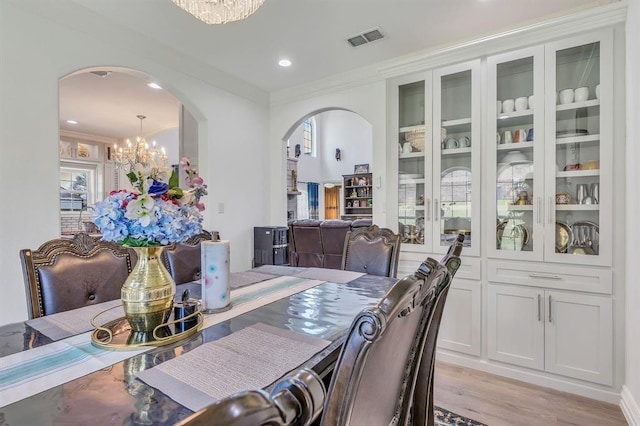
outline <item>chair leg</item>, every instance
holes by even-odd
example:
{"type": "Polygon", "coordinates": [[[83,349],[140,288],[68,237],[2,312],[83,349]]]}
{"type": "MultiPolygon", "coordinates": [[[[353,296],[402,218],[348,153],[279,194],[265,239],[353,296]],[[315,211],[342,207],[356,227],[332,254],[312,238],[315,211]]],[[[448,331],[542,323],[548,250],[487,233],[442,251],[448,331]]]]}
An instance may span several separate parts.
{"type": "Polygon", "coordinates": [[[433,396],[434,388],[434,366],[432,366],[429,382],[429,388],[427,404],[427,411],[428,415],[427,420],[427,426],[434,426],[434,417],[435,419],[434,408],[433,396]]]}

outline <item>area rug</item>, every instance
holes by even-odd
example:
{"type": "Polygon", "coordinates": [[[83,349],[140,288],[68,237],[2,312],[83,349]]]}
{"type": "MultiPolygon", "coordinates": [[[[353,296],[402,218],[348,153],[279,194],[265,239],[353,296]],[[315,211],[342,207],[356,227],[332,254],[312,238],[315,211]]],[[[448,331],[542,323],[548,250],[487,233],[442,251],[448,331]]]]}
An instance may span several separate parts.
{"type": "Polygon", "coordinates": [[[435,425],[440,426],[448,426],[457,425],[464,426],[487,426],[487,425],[465,417],[459,415],[439,407],[434,407],[435,421],[435,425]]]}

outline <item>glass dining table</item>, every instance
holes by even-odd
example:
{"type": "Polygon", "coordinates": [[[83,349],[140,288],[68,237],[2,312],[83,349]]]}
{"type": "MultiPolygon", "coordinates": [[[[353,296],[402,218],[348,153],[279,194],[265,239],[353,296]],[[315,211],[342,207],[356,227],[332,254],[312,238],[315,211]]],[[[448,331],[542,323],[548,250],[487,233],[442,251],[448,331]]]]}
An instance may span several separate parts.
{"type": "MultiPolygon", "coordinates": [[[[397,279],[370,275],[359,275],[347,282],[331,281],[337,271],[312,268],[274,267],[263,266],[249,271],[278,278],[312,272],[321,284],[282,298],[201,330],[190,337],[166,346],[159,346],[90,373],[8,404],[4,404],[0,395],[0,425],[83,424],[172,425],[194,412],[138,378],[138,373],[179,357],[205,344],[216,341],[251,326],[262,324],[329,341],[328,345],[296,368],[311,368],[322,377],[329,377],[349,327],[358,312],[377,303],[397,279]]],[[[22,322],[0,326],[0,378],[2,371],[3,358],[32,350],[54,343],[51,339],[26,323],[22,322]]],[[[188,289],[193,297],[200,297],[200,282],[177,285],[177,295],[188,289]]]]}

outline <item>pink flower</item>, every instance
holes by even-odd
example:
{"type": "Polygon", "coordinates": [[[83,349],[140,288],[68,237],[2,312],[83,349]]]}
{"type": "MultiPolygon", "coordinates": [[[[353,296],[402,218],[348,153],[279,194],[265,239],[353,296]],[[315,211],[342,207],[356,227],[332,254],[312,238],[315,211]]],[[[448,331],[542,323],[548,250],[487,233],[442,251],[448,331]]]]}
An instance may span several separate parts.
{"type": "Polygon", "coordinates": [[[193,184],[197,185],[201,185],[205,182],[204,181],[200,176],[196,176],[192,181],[193,184]]]}
{"type": "Polygon", "coordinates": [[[196,204],[196,208],[197,207],[199,211],[204,211],[205,209],[205,204],[200,202],[196,204]]]}

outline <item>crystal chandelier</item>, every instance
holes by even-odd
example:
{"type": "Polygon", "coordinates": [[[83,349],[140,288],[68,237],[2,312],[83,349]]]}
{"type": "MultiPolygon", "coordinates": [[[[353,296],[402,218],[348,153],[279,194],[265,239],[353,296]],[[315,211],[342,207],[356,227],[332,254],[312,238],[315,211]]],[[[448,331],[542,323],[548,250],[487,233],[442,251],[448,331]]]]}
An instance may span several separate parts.
{"type": "MultiPolygon", "coordinates": [[[[128,138],[124,147],[120,147],[114,143],[114,152],[112,156],[117,168],[128,167],[130,171],[137,164],[141,164],[145,166],[150,166],[154,168],[158,168],[166,166],[168,157],[167,156],[164,147],[158,149],[154,140],[150,148],[144,137],[138,136],[134,145],[128,138]]],[[[146,116],[142,115],[135,116],[140,120],[140,134],[142,134],[142,123],[146,116]]]]}
{"type": "Polygon", "coordinates": [[[264,0],[172,0],[175,4],[206,24],[223,24],[244,19],[248,17],[264,4],[264,0]]]}

